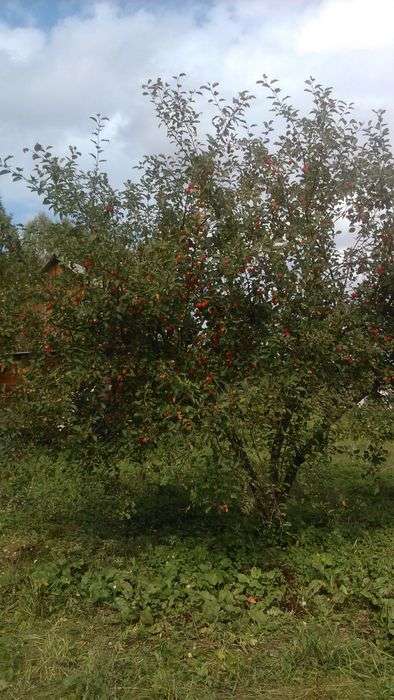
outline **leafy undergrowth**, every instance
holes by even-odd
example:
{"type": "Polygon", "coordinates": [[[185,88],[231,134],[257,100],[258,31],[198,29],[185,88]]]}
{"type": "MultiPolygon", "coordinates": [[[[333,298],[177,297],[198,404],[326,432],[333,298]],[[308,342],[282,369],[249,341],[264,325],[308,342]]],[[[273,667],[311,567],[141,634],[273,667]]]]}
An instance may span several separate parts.
{"type": "Polygon", "coordinates": [[[232,511],[205,515],[169,509],[169,504],[150,523],[133,518],[120,526],[118,516],[111,520],[107,512],[111,501],[109,494],[88,492],[77,502],[76,474],[31,470],[5,470],[1,517],[0,572],[1,619],[0,624],[0,690],[4,698],[122,698],[200,700],[211,698],[344,698],[389,699],[393,693],[390,641],[393,630],[392,566],[393,556],[392,478],[387,470],[377,494],[356,469],[338,462],[324,480],[311,474],[302,484],[281,530],[266,529],[232,511]]]}

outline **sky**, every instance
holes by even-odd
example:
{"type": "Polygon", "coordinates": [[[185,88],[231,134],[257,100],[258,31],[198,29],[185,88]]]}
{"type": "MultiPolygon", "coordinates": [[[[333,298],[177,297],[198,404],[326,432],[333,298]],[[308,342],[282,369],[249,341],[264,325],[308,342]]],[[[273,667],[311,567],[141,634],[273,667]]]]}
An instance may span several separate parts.
{"type": "MultiPolygon", "coordinates": [[[[30,166],[21,149],[37,142],[54,145],[54,152],[64,153],[70,143],[77,146],[86,154],[89,150],[90,115],[100,112],[110,118],[107,135],[111,139],[106,151],[106,168],[115,186],[133,176],[133,167],[144,154],[164,150],[166,142],[155,121],[151,105],[142,94],[142,82],[160,76],[166,79],[181,72],[187,73],[187,86],[196,87],[207,81],[219,81],[223,94],[231,95],[244,88],[259,95],[255,82],[265,73],[277,79],[296,107],[308,109],[307,97],[303,91],[305,79],[312,75],[325,85],[333,87],[335,96],[355,103],[357,117],[369,119],[372,109],[387,108],[386,118],[394,134],[394,0],[0,0],[0,155],[15,154],[15,164],[30,166]]],[[[37,197],[29,192],[22,183],[12,183],[4,175],[0,180],[0,197],[15,223],[24,223],[44,208],[37,197]]],[[[261,101],[261,120],[268,117],[267,109],[261,101]]]]}

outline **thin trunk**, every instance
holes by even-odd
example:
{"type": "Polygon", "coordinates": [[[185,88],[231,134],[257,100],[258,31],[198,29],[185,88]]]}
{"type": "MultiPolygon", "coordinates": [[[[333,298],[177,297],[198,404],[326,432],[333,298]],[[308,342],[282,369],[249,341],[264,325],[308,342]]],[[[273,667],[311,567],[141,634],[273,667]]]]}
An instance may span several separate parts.
{"type": "Polygon", "coordinates": [[[227,433],[227,437],[243,468],[250,478],[250,487],[253,494],[255,497],[259,489],[259,481],[258,476],[249,457],[241,439],[235,432],[228,430],[227,433]]]}
{"type": "Polygon", "coordinates": [[[271,480],[275,487],[280,484],[281,479],[280,468],[281,456],[284,443],[287,432],[288,431],[292,416],[292,412],[286,411],[284,415],[279,422],[274,439],[272,444],[270,456],[270,474],[271,480]]]}
{"type": "Polygon", "coordinates": [[[301,448],[297,449],[291,462],[287,467],[285,473],[281,474],[281,459],[284,445],[291,421],[292,415],[289,411],[281,420],[271,449],[270,464],[271,490],[266,493],[262,488],[261,482],[241,438],[233,431],[227,430],[227,437],[243,469],[249,478],[249,487],[258,508],[265,520],[281,520],[282,515],[282,506],[288,497],[298,475],[300,469],[316,445],[322,447],[327,444],[329,428],[326,424],[317,429],[301,448]]]}
{"type": "Polygon", "coordinates": [[[291,463],[287,469],[282,489],[283,498],[287,498],[298,475],[299,470],[313,450],[315,446],[319,447],[321,452],[325,446],[327,446],[329,434],[329,425],[323,425],[318,428],[304,445],[297,450],[291,463]]]}
{"type": "Polygon", "coordinates": [[[261,482],[248,455],[241,438],[234,431],[227,431],[227,437],[229,442],[238,458],[241,466],[249,477],[249,487],[256,504],[258,511],[264,520],[269,521],[281,519],[281,515],[278,501],[276,497],[275,488],[270,492],[265,492],[262,488],[261,482]]]}

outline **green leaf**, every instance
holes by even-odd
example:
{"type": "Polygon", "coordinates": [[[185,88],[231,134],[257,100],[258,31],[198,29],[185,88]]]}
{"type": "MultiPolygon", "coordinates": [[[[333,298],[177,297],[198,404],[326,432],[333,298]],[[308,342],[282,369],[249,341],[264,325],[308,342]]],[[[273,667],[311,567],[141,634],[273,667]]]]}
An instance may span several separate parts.
{"type": "Polygon", "coordinates": [[[150,608],[149,606],[145,608],[141,611],[140,617],[140,621],[142,625],[146,626],[150,626],[154,624],[154,619],[150,608]]]}
{"type": "Polygon", "coordinates": [[[253,621],[259,624],[263,624],[267,621],[267,616],[264,604],[258,603],[251,607],[249,611],[249,615],[253,621]]]}

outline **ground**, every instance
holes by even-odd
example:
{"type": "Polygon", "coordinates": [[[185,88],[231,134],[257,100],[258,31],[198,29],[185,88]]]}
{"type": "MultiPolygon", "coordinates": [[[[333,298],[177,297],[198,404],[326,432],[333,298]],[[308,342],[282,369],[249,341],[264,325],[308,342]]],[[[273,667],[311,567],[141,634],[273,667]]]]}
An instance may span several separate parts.
{"type": "Polygon", "coordinates": [[[325,477],[307,477],[300,484],[282,529],[270,529],[233,511],[207,514],[171,512],[171,499],[143,519],[128,520],[110,512],[111,497],[86,491],[82,496],[78,474],[69,474],[66,469],[34,457],[21,466],[3,465],[0,525],[0,592],[2,613],[0,623],[0,696],[6,698],[126,698],[142,700],[269,699],[388,699],[394,695],[393,668],[390,645],[393,622],[392,576],[394,515],[391,507],[394,481],[387,465],[378,488],[355,465],[336,460],[325,477]]]}

